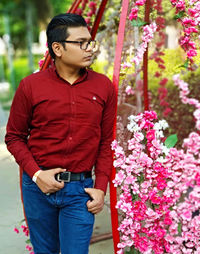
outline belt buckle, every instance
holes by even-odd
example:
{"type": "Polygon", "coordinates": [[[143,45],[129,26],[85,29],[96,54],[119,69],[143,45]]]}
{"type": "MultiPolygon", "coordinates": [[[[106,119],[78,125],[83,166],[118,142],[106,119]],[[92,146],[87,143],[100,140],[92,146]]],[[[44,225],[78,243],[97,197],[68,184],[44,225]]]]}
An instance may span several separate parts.
{"type": "Polygon", "coordinates": [[[71,176],[71,172],[67,171],[66,172],[58,173],[58,178],[57,176],[58,181],[69,182],[70,182],[71,176]]]}

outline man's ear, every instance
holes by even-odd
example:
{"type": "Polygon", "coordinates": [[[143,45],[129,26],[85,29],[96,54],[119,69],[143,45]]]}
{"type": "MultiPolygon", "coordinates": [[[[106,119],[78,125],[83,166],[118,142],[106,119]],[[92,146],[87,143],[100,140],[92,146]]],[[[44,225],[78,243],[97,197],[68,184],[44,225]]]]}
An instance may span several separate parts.
{"type": "Polygon", "coordinates": [[[61,57],[63,49],[63,47],[61,43],[57,42],[53,42],[52,45],[52,49],[54,53],[57,57],[61,57]]]}

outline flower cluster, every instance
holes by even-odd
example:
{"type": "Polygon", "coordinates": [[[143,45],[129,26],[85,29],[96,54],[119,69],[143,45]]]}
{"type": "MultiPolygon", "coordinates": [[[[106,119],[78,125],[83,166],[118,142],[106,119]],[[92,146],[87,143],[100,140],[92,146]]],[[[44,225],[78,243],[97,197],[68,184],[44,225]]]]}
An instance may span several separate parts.
{"type": "Polygon", "coordinates": [[[81,8],[78,8],[76,12],[76,14],[83,15],[84,12],[87,6],[87,11],[85,20],[88,25],[88,27],[91,23],[91,19],[93,15],[94,16],[96,13],[96,11],[97,5],[95,1],[90,1],[88,4],[88,0],[83,0],[82,3],[82,4],[81,8]]]}
{"type": "Polygon", "coordinates": [[[153,38],[156,31],[157,27],[156,23],[152,23],[149,25],[145,25],[143,28],[142,42],[140,46],[137,50],[136,54],[132,60],[130,61],[133,62],[137,65],[141,62],[144,54],[147,48],[148,44],[153,38]]]}
{"type": "Polygon", "coordinates": [[[128,149],[127,154],[117,141],[112,142],[112,148],[115,152],[114,166],[118,169],[114,182],[114,186],[121,188],[121,193],[116,207],[123,213],[123,218],[119,227],[121,235],[121,241],[118,245],[119,250],[117,254],[122,254],[125,248],[133,247],[142,253],[149,254],[173,253],[177,254],[184,253],[193,253],[198,254],[200,250],[199,234],[200,224],[199,220],[200,216],[198,212],[200,208],[200,158],[199,154],[200,148],[200,135],[193,131],[183,143],[183,149],[178,150],[169,145],[167,140],[163,144],[164,136],[163,132],[168,126],[165,120],[155,122],[157,116],[155,112],[151,111],[146,111],[136,116],[129,116],[130,122],[127,127],[129,131],[133,132],[133,136],[128,142],[128,149]]]}
{"type": "Polygon", "coordinates": [[[200,129],[200,102],[196,99],[192,98],[188,98],[187,95],[188,95],[190,91],[189,90],[189,85],[184,81],[180,79],[180,75],[178,74],[176,75],[174,75],[173,78],[174,83],[180,90],[180,97],[182,101],[184,104],[188,104],[192,105],[196,107],[196,109],[193,114],[195,118],[196,122],[196,127],[199,131],[200,129]]]}
{"type": "Polygon", "coordinates": [[[135,21],[138,17],[138,14],[139,8],[137,7],[145,5],[146,1],[147,0],[136,0],[134,4],[135,5],[131,10],[130,14],[129,15],[129,20],[133,21],[131,20],[135,19],[135,21]]]}
{"type": "MultiPolygon", "coordinates": [[[[18,227],[15,227],[14,229],[14,233],[15,231],[18,235],[20,233],[20,229],[21,229],[25,236],[28,237],[29,235],[29,230],[27,226],[23,224],[19,223],[22,224],[18,227]]],[[[29,239],[25,242],[27,243],[25,248],[26,248],[27,251],[29,251],[29,254],[34,254],[32,246],[29,244],[30,240],[29,239]]],[[[25,220],[21,221],[24,222],[24,221],[25,220]]]]}
{"type": "Polygon", "coordinates": [[[187,54],[187,57],[191,63],[193,63],[193,59],[197,54],[197,47],[193,37],[197,37],[198,33],[198,27],[200,24],[200,2],[196,0],[191,0],[186,4],[185,0],[181,0],[177,1],[173,0],[170,0],[173,6],[176,8],[177,18],[180,22],[183,27],[183,34],[180,38],[179,43],[183,49],[184,49],[187,54]]]}
{"type": "Polygon", "coordinates": [[[156,23],[153,23],[149,25],[145,25],[143,28],[142,42],[140,46],[137,50],[135,55],[130,61],[131,63],[128,62],[123,64],[122,65],[123,68],[128,68],[132,67],[132,63],[136,63],[134,64],[139,65],[141,62],[143,58],[143,56],[147,48],[148,44],[153,38],[154,34],[156,31],[157,27],[156,23]]]}
{"type": "Polygon", "coordinates": [[[167,127],[167,123],[164,121],[160,121],[154,124],[154,121],[157,117],[156,113],[152,111],[146,111],[142,114],[129,117],[130,122],[127,127],[133,133],[133,137],[128,142],[129,155],[127,157],[121,146],[115,141],[113,142],[112,147],[115,151],[116,158],[114,162],[114,166],[119,169],[114,180],[114,185],[121,188],[122,191],[116,207],[124,213],[124,218],[119,226],[119,230],[121,233],[121,243],[118,244],[119,249],[118,254],[123,253],[123,248],[133,246],[142,253],[147,253],[147,251],[153,251],[156,253],[164,253],[164,250],[169,249],[168,243],[164,238],[166,234],[166,229],[171,223],[170,210],[171,198],[163,195],[163,191],[167,184],[166,180],[171,174],[165,166],[161,163],[159,159],[163,154],[167,154],[169,150],[160,140],[163,136],[163,130],[167,127]],[[146,145],[143,144],[146,139],[146,145]]]}

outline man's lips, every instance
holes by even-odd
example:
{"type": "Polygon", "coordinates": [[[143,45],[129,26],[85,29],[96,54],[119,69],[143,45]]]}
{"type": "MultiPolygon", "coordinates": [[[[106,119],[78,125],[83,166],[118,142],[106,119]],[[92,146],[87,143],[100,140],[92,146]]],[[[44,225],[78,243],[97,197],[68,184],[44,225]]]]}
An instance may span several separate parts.
{"type": "Polygon", "coordinates": [[[92,55],[85,57],[83,58],[85,59],[91,59],[92,57],[92,55]]]}
{"type": "Polygon", "coordinates": [[[83,57],[86,58],[92,58],[92,55],[88,55],[90,56],[83,57]]]}

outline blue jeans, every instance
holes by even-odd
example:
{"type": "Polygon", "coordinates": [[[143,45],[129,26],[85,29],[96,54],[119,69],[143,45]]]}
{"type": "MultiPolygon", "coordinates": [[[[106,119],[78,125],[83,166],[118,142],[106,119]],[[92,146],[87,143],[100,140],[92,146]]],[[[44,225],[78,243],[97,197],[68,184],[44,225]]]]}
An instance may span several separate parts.
{"type": "Polygon", "coordinates": [[[73,181],[65,184],[64,188],[52,194],[48,195],[44,194],[26,173],[24,171],[22,182],[22,189],[25,212],[30,233],[30,238],[35,254],[57,254],[61,251],[62,254],[87,254],[88,252],[90,240],[92,234],[94,222],[94,215],[87,210],[86,202],[90,199],[89,195],[85,193],[84,188],[93,188],[93,181],[90,177],[81,181],[73,181]]]}

